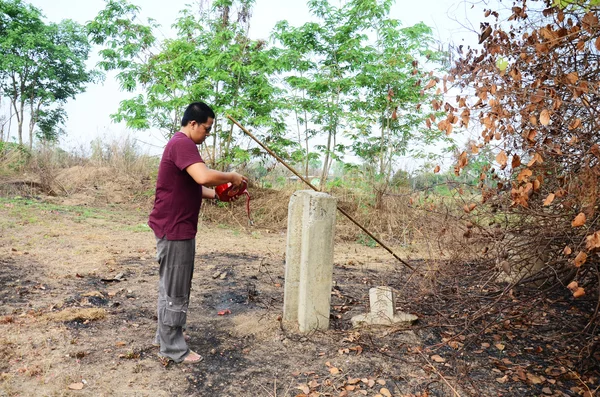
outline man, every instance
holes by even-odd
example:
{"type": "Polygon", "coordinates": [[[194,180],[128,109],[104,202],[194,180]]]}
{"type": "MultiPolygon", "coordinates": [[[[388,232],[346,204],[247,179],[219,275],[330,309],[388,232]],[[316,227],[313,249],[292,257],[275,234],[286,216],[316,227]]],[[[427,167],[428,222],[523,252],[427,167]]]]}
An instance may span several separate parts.
{"type": "Polygon", "coordinates": [[[149,225],[155,233],[157,244],[157,259],[159,266],[158,324],[154,343],[160,345],[160,355],[179,363],[196,363],[201,361],[202,357],[188,348],[183,331],[185,326],[194,266],[195,248],[195,238],[197,231],[198,219],[202,198],[216,199],[215,191],[204,186],[214,186],[229,182],[238,187],[247,178],[235,172],[221,172],[207,168],[197,148],[208,137],[213,125],[215,114],[209,106],[201,102],[196,102],[189,105],[185,111],[181,123],[181,131],[176,133],[166,145],[159,167],[154,206],[149,218],[149,225]]]}

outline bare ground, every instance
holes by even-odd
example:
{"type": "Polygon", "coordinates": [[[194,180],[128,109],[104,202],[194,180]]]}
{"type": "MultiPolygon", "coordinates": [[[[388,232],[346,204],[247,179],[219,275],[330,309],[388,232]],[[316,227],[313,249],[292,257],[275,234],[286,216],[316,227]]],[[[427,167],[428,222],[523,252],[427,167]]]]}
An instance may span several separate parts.
{"type": "MultiPolygon", "coordinates": [[[[283,303],[285,229],[231,226],[213,222],[201,222],[197,240],[197,256],[188,324],[191,348],[203,355],[205,360],[194,366],[161,362],[151,344],[155,330],[155,309],[157,278],[153,233],[145,226],[148,208],[119,205],[87,206],[83,194],[77,204],[49,198],[0,198],[0,356],[0,396],[379,396],[484,396],[593,395],[598,385],[598,368],[593,366],[577,373],[576,358],[556,355],[548,341],[557,334],[534,333],[539,339],[510,328],[503,318],[470,335],[449,320],[472,313],[457,307],[467,299],[468,287],[457,282],[439,295],[405,269],[382,249],[345,241],[336,241],[331,330],[302,336],[290,325],[279,322],[283,303]],[[399,289],[398,307],[419,316],[421,321],[409,330],[397,328],[350,329],[350,317],[367,311],[369,287],[386,284],[399,289]]],[[[423,272],[445,264],[428,261],[413,248],[411,264],[423,272]]],[[[511,325],[523,324],[524,329],[546,324],[543,318],[533,320],[513,314],[511,325]]],[[[571,305],[574,312],[588,309],[569,302],[556,301],[551,303],[571,305]]],[[[401,256],[408,257],[410,252],[394,247],[401,256]]],[[[548,302],[548,320],[554,313],[548,302]]]]}

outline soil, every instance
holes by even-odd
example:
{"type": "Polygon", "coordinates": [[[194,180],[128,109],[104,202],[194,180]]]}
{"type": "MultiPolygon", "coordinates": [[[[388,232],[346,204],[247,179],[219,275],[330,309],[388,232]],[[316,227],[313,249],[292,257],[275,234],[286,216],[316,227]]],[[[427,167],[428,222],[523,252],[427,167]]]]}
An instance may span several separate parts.
{"type": "Polygon", "coordinates": [[[579,313],[590,308],[566,301],[546,302],[548,317],[536,319],[514,316],[509,328],[504,317],[470,334],[454,322],[474,313],[457,305],[466,302],[470,286],[457,284],[438,294],[432,289],[447,262],[426,260],[415,248],[392,247],[402,257],[412,257],[410,264],[429,277],[427,281],[414,275],[382,248],[336,239],[330,331],[302,334],[282,319],[286,234],[282,224],[245,227],[243,216],[231,224],[202,220],[198,228],[196,265],[187,328],[191,348],[205,357],[198,365],[180,365],[157,358],[158,349],[152,345],[156,322],[157,274],[154,234],[146,227],[148,203],[137,206],[125,199],[99,203],[80,191],[78,197],[0,197],[0,375],[0,396],[387,396],[560,396],[593,395],[600,377],[594,365],[579,370],[576,358],[554,354],[551,343],[555,329],[525,333],[554,316],[553,305],[566,305],[571,324],[576,327],[579,313]],[[417,315],[420,320],[411,327],[351,328],[350,317],[367,312],[369,287],[388,284],[398,290],[398,308],[417,315]]]}

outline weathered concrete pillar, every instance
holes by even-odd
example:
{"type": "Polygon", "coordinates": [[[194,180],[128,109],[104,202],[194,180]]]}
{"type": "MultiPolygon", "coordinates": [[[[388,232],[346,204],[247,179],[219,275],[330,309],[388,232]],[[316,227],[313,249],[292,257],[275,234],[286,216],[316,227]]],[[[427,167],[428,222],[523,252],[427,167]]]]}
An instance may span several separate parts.
{"type": "Polygon", "coordinates": [[[288,208],[287,241],[286,254],[283,319],[286,321],[297,321],[298,317],[298,291],[300,280],[300,268],[301,256],[304,197],[309,191],[297,191],[291,196],[288,208]]]}
{"type": "Polygon", "coordinates": [[[309,332],[315,330],[326,330],[329,326],[329,320],[332,284],[334,236],[335,230],[336,208],[336,200],[328,194],[310,191],[304,198],[301,257],[298,311],[299,332],[309,332]]]}
{"type": "Polygon", "coordinates": [[[326,330],[329,326],[329,319],[332,283],[334,234],[336,213],[336,199],[327,194],[313,191],[297,191],[291,198],[288,213],[288,237],[286,253],[286,277],[284,295],[284,319],[288,321],[298,321],[300,332],[309,332],[315,330],[326,330]]]}

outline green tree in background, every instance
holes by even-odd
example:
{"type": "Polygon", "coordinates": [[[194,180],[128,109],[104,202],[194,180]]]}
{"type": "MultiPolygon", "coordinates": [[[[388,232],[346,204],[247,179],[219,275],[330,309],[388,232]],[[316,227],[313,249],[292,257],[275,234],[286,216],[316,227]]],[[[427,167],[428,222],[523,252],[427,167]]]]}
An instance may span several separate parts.
{"type": "Polygon", "coordinates": [[[286,21],[278,22],[273,37],[282,48],[280,61],[285,71],[283,78],[288,88],[288,103],[297,125],[299,143],[304,139],[305,167],[308,162],[309,140],[319,136],[325,144],[316,146],[324,158],[321,174],[321,189],[325,184],[332,162],[345,154],[352,154],[373,165],[370,179],[384,181],[380,193],[385,191],[391,179],[394,160],[398,155],[406,154],[410,142],[417,141],[432,143],[444,136],[438,131],[426,129],[425,122],[434,112],[429,104],[435,99],[435,93],[427,92],[443,54],[432,49],[431,29],[422,23],[408,28],[401,28],[400,22],[388,17],[393,0],[351,0],[336,8],[327,0],[310,0],[308,4],[311,11],[319,20],[294,28],[286,21]],[[350,144],[341,143],[347,141],[339,138],[342,132],[350,144]],[[418,65],[428,63],[427,69],[418,65]]]}
{"type": "Polygon", "coordinates": [[[248,34],[250,11],[254,0],[218,0],[199,12],[185,9],[174,25],[177,30],[177,37],[158,43],[152,32],[153,22],[149,21],[147,25],[136,22],[139,8],[124,1],[108,0],[106,8],[87,26],[94,43],[106,46],[101,52],[104,59],[99,65],[106,71],[119,70],[117,77],[123,90],[133,92],[138,89],[143,90],[132,98],[122,102],[117,113],[112,118],[117,121],[125,121],[130,128],[138,129],[159,128],[167,139],[178,130],[182,112],[188,103],[202,99],[211,105],[217,114],[213,136],[206,153],[215,164],[218,160],[222,168],[243,154],[231,124],[222,119],[228,113],[249,125],[267,128],[271,143],[284,131],[283,124],[276,116],[277,103],[276,96],[278,90],[270,80],[275,71],[273,49],[268,49],[265,42],[250,40],[248,34]]]}
{"type": "MultiPolygon", "coordinates": [[[[40,10],[19,0],[0,0],[0,94],[9,98],[17,121],[17,132],[19,144],[23,144],[23,130],[26,112],[29,116],[29,147],[32,148],[34,130],[41,117],[46,117],[45,128],[49,125],[47,115],[60,113],[60,109],[66,101],[85,91],[85,85],[93,80],[94,73],[86,69],[85,63],[88,58],[90,48],[85,30],[75,22],[68,20],[57,23],[45,23],[40,10]]],[[[60,129],[45,130],[44,135],[47,140],[57,140],[60,129]]]]}

